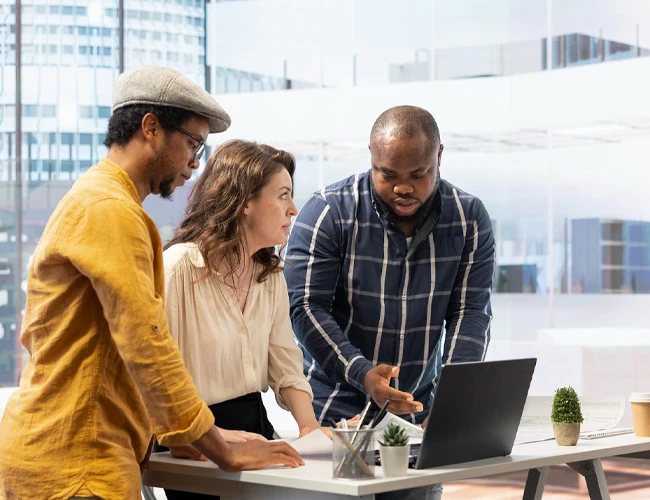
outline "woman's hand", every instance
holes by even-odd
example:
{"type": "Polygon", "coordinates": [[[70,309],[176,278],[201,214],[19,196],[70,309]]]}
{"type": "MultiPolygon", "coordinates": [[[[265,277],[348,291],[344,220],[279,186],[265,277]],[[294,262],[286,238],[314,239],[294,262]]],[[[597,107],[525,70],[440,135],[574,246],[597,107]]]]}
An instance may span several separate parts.
{"type": "Polygon", "coordinates": [[[239,443],[254,440],[268,441],[264,436],[255,433],[243,431],[225,430],[227,429],[218,428],[219,432],[225,441],[232,443],[239,443]]]}
{"type": "Polygon", "coordinates": [[[299,436],[301,438],[305,436],[318,429],[322,431],[325,435],[331,439],[333,438],[331,428],[322,426],[316,426],[314,427],[306,427],[301,430],[299,436]]]}

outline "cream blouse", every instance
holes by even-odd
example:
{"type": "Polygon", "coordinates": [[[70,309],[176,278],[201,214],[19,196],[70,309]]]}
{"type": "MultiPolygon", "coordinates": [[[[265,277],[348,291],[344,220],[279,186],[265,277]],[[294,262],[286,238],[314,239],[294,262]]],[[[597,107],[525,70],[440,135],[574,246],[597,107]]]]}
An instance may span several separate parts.
{"type": "Polygon", "coordinates": [[[200,396],[210,405],[258,391],[265,392],[269,386],[274,390],[278,404],[287,409],[279,394],[281,388],[294,387],[313,396],[311,388],[302,371],[303,356],[295,342],[289,316],[289,305],[286,281],[282,272],[273,273],[261,284],[255,280],[262,267],[256,266],[245,308],[242,313],[230,288],[220,282],[213,276],[202,279],[206,271],[203,258],[195,243],[174,245],[163,252],[165,272],[165,302],[170,331],[177,342],[186,366],[196,385],[200,396]]]}

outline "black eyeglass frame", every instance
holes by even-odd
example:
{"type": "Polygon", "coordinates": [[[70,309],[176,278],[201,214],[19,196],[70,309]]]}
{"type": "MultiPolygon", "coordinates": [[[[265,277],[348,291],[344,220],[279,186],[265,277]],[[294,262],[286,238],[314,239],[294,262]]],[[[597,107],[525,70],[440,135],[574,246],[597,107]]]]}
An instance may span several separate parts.
{"type": "Polygon", "coordinates": [[[176,126],[174,129],[184,134],[197,142],[198,144],[197,148],[193,156],[193,162],[196,162],[200,160],[206,148],[205,142],[200,136],[196,136],[182,127],[176,126]]]}

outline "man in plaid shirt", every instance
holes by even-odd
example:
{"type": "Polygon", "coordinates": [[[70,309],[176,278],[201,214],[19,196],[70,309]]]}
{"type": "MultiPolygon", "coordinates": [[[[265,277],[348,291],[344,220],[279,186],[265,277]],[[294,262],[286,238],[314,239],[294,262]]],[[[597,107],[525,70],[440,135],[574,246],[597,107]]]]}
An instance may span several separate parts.
{"type": "MultiPolygon", "coordinates": [[[[487,350],[491,317],[490,298],[495,262],[494,240],[489,216],[481,201],[440,178],[440,164],[443,150],[437,125],[429,111],[411,106],[399,106],[383,112],[374,124],[370,135],[371,171],[350,177],[313,194],[297,216],[287,248],[285,272],[290,296],[293,328],[304,354],[304,370],[313,388],[315,412],[321,423],[360,413],[369,398],[380,406],[390,399],[389,411],[415,422],[422,422],[427,415],[442,364],[482,360],[487,350]]],[[[429,491],[429,497],[421,491],[412,498],[438,498],[429,491]]]]}

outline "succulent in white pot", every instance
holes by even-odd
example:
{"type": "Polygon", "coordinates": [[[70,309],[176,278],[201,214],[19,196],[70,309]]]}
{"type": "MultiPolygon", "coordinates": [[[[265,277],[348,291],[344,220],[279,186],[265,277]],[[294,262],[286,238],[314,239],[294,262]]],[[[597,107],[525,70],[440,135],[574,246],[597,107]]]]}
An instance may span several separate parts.
{"type": "Polygon", "coordinates": [[[401,426],[391,422],[383,432],[379,441],[380,445],[380,456],[384,477],[393,477],[407,475],[410,448],[409,443],[409,436],[406,430],[401,426]]]}

